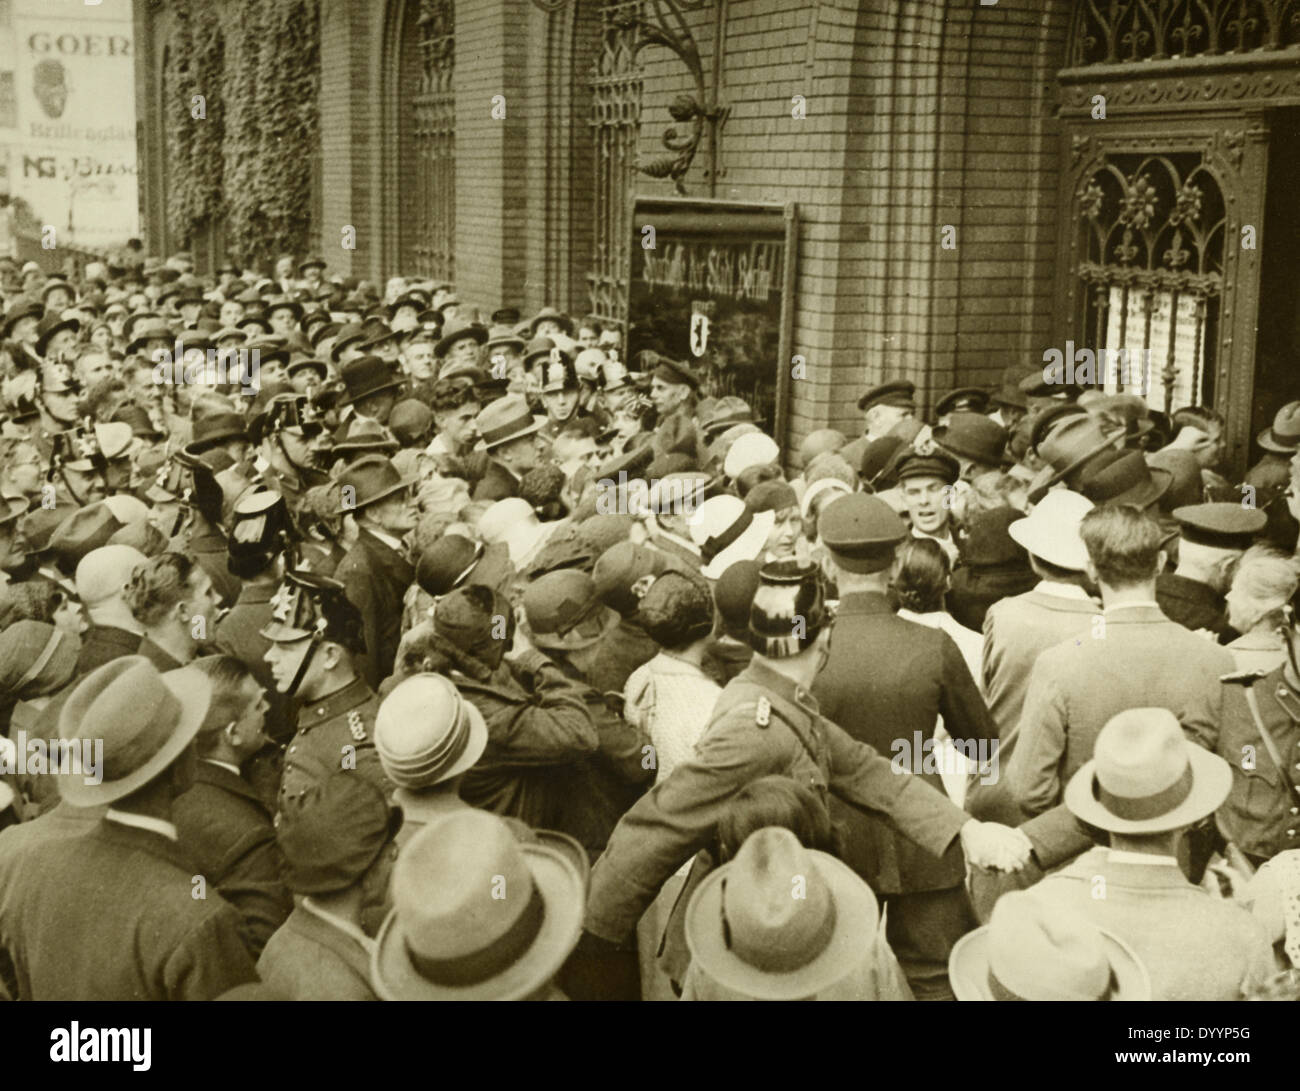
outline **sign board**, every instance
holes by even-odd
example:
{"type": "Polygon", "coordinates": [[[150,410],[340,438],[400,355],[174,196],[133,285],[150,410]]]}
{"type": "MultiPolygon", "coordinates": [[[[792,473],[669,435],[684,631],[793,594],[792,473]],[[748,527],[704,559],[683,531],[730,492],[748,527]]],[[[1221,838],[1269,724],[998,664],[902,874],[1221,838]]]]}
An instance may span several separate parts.
{"type": "Polygon", "coordinates": [[[788,410],[795,253],[797,229],[795,206],[742,203],[690,198],[637,198],[633,209],[628,336],[629,367],[639,368],[639,354],[647,349],[691,364],[701,376],[709,395],[736,394],[751,404],[760,421],[781,442],[788,410]]]}
{"type": "Polygon", "coordinates": [[[39,223],[55,226],[57,242],[98,250],[119,245],[139,233],[132,5],[116,0],[91,5],[82,0],[12,0],[10,25],[0,30],[12,38],[15,115],[10,128],[0,128],[0,142],[8,148],[9,193],[25,201],[39,223]]]}

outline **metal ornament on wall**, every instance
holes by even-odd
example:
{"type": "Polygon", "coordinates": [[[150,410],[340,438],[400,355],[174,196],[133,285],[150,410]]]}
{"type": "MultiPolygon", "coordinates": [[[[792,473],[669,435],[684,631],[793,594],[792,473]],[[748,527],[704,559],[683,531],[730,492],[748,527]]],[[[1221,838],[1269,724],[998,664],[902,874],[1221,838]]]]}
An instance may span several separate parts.
{"type": "Polygon", "coordinates": [[[1300,0],[1185,0],[1155,4],[1147,0],[1112,0],[1108,3],[1084,0],[1076,4],[1070,64],[1074,66],[1168,60],[1177,57],[1235,55],[1283,50],[1300,44],[1300,0]]]}
{"type": "MultiPolygon", "coordinates": [[[[715,192],[718,173],[719,133],[731,110],[717,100],[721,66],[721,54],[714,57],[712,77],[706,76],[701,56],[686,19],[686,13],[700,11],[713,4],[717,19],[716,51],[723,49],[726,0],[646,0],[633,4],[616,4],[608,17],[613,26],[630,34],[630,60],[634,66],[642,50],[655,45],[669,49],[680,59],[690,73],[695,86],[694,94],[682,94],[675,97],[667,109],[675,124],[665,130],[661,139],[667,153],[643,160],[639,155],[635,165],[637,171],[649,177],[671,180],[678,195],[687,196],[684,180],[703,141],[707,141],[710,162],[707,174],[710,196],[715,192]]],[[[570,0],[531,0],[538,9],[551,15],[565,7],[570,0]]]]}

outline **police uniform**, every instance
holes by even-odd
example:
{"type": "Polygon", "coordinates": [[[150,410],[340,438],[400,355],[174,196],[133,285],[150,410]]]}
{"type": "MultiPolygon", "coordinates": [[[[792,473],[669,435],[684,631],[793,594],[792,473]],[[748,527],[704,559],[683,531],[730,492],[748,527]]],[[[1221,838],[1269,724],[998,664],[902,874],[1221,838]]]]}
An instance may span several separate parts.
{"type": "MultiPolygon", "coordinates": [[[[1265,513],[1231,502],[1195,504],[1176,508],[1171,513],[1180,526],[1180,539],[1186,543],[1243,552],[1251,545],[1255,535],[1264,529],[1267,519],[1265,513]]],[[[1225,596],[1203,582],[1173,573],[1161,573],[1156,582],[1156,600],[1167,617],[1192,630],[1207,629],[1223,640],[1235,635],[1227,623],[1225,596]]]]}
{"type": "Polygon", "coordinates": [[[1286,679],[1282,664],[1268,672],[1246,671],[1224,675],[1219,713],[1215,718],[1218,737],[1200,740],[1229,762],[1233,776],[1232,789],[1216,815],[1220,832],[1258,864],[1284,850],[1300,848],[1300,801],[1292,787],[1300,778],[1300,693],[1286,679]],[[1258,722],[1251,708],[1251,696],[1259,713],[1258,722]],[[1270,752],[1270,741],[1283,768],[1270,752]],[[1261,726],[1267,733],[1267,741],[1261,734],[1261,726]]]}

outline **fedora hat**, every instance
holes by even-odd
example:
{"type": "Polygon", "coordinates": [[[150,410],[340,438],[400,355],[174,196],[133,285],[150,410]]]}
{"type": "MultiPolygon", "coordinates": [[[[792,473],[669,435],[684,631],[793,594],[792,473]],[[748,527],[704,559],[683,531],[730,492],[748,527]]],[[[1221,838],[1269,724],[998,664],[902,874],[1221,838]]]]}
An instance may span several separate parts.
{"type": "Polygon", "coordinates": [[[1081,519],[1095,506],[1088,498],[1067,489],[1056,489],[1050,491],[1025,517],[1010,523],[1007,530],[1013,540],[1031,554],[1053,565],[1082,572],[1087,568],[1088,554],[1079,533],[1081,519]]]}
{"type": "Polygon", "coordinates": [[[972,460],[978,464],[997,467],[1002,463],[1008,437],[1007,430],[980,412],[958,409],[951,412],[948,424],[934,428],[931,433],[934,443],[951,454],[972,460]]]}
{"type": "Polygon", "coordinates": [[[160,319],[154,318],[148,320],[142,325],[137,328],[126,348],[128,354],[136,353],[143,349],[150,340],[164,340],[170,345],[174,344],[174,336],[169,326],[160,319]]]}
{"type": "Polygon", "coordinates": [[[162,673],[144,656],[122,656],[94,670],[78,684],[59,713],[58,735],[64,741],[103,739],[102,781],[88,785],[82,772],[59,775],[60,795],[73,806],[92,806],[119,800],[147,784],[175,761],[195,737],[207,713],[211,689],[208,677],[192,667],[162,673]]]}
{"type": "Polygon", "coordinates": [[[0,330],[0,336],[8,338],[14,326],[24,318],[35,318],[40,319],[44,313],[44,307],[39,301],[20,298],[12,303],[5,313],[3,326],[0,330]]]}
{"type": "Polygon", "coordinates": [[[391,454],[398,451],[401,445],[391,431],[381,423],[370,418],[357,417],[349,421],[346,434],[343,438],[336,440],[330,450],[331,457],[337,456],[349,460],[363,453],[376,453],[391,454]]]}
{"type": "Polygon", "coordinates": [[[341,377],[346,389],[346,394],[340,401],[340,405],[348,405],[374,394],[390,390],[398,390],[402,385],[401,376],[388,362],[375,355],[365,355],[347,362],[342,368],[341,377]]]}
{"type": "Polygon", "coordinates": [[[472,767],[482,755],[488,740],[488,730],[482,714],[473,703],[465,700],[451,681],[439,674],[421,673],[406,678],[391,690],[379,706],[375,721],[375,744],[385,775],[399,787],[413,789],[430,787],[459,775],[472,767]]]}
{"type": "Polygon", "coordinates": [[[1173,481],[1173,474],[1161,468],[1149,466],[1142,452],[1138,450],[1132,450],[1110,456],[1088,468],[1079,483],[1079,491],[1098,506],[1128,504],[1145,509],[1156,503],[1169,489],[1173,481]]]}
{"type": "Polygon", "coordinates": [[[196,415],[192,423],[192,441],[184,446],[188,454],[195,455],[201,454],[222,442],[235,439],[249,440],[245,419],[238,412],[224,411],[196,415]]]}
{"type": "Polygon", "coordinates": [[[748,997],[770,1000],[795,1000],[817,995],[859,968],[879,927],[878,903],[870,888],[846,864],[826,853],[804,848],[790,829],[768,826],[751,833],[733,860],[708,874],[691,898],[685,916],[685,935],[693,962],[710,980],[748,997]],[[804,897],[792,897],[792,879],[803,878],[804,897]]]}
{"type": "Polygon", "coordinates": [[[1145,1001],[1151,998],[1149,974],[1130,946],[1111,932],[1099,929],[1077,911],[1050,903],[1032,891],[1010,891],[996,902],[988,924],[965,935],[954,945],[949,958],[949,980],[958,1001],[1026,1000],[1033,1001],[1145,1001]]]}
{"type": "Polygon", "coordinates": [[[364,455],[348,465],[338,477],[337,482],[344,502],[339,510],[343,513],[359,510],[391,495],[410,488],[416,479],[410,477],[403,477],[390,460],[382,454],[373,453],[364,455]],[[349,488],[353,491],[350,497],[344,490],[349,488]]]}
{"type": "Polygon", "coordinates": [[[507,395],[491,402],[481,410],[476,419],[476,426],[487,450],[538,431],[543,425],[531,415],[526,398],[520,395],[507,395]]]}
{"type": "Polygon", "coordinates": [[[497,347],[512,346],[521,354],[525,347],[525,340],[516,334],[511,326],[503,324],[498,324],[491,327],[485,343],[489,349],[497,347]]]}
{"type": "Polygon", "coordinates": [[[1097,736],[1093,758],[1085,763],[1068,782],[1064,794],[1065,805],[1079,819],[1102,830],[1122,834],[1164,833],[1188,827],[1216,810],[1226,798],[1232,783],[1231,766],[1222,758],[1189,741],[1173,712],[1163,708],[1131,708],[1112,716],[1097,736]]]}
{"type": "Polygon", "coordinates": [[[1300,448],[1300,400],[1282,406],[1275,415],[1271,426],[1263,430],[1257,438],[1258,445],[1268,452],[1286,455],[1294,455],[1300,448]]]}
{"type": "Polygon", "coordinates": [[[441,357],[446,355],[454,342],[466,338],[474,340],[478,345],[482,345],[486,342],[488,335],[487,329],[479,323],[467,320],[456,320],[446,327],[442,335],[435,344],[435,355],[441,357]]]}
{"type": "Polygon", "coordinates": [[[542,308],[530,321],[528,328],[530,337],[536,337],[537,326],[544,320],[550,320],[555,322],[567,336],[572,337],[574,332],[573,323],[570,317],[552,307],[547,306],[542,308]]]}
{"type": "Polygon", "coordinates": [[[469,1000],[521,1000],[539,991],[556,975],[581,936],[586,901],[586,875],[575,848],[565,852],[554,837],[522,845],[502,818],[475,808],[465,808],[428,824],[403,847],[394,868],[390,892],[394,906],[379,930],[371,958],[371,985],[382,999],[469,1000]]]}
{"type": "Polygon", "coordinates": [[[38,353],[44,354],[49,341],[57,333],[64,330],[80,331],[80,321],[74,317],[64,317],[56,313],[49,313],[38,323],[35,346],[38,353]]]}
{"type": "Polygon", "coordinates": [[[1070,477],[1096,457],[1109,450],[1116,450],[1126,436],[1124,428],[1113,428],[1106,432],[1096,419],[1075,405],[1052,408],[1035,422],[1031,435],[1031,444],[1046,465],[1031,484],[1030,500],[1035,503],[1054,485],[1064,480],[1071,485],[1078,485],[1070,477]]]}

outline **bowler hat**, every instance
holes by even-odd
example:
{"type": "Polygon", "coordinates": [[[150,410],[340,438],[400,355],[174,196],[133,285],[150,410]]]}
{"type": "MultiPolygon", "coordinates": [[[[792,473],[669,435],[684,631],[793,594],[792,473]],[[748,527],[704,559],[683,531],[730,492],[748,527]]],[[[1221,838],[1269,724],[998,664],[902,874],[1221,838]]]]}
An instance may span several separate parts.
{"type": "Polygon", "coordinates": [[[303,314],[303,310],[301,304],[289,296],[282,296],[271,297],[266,302],[265,313],[268,318],[278,309],[287,309],[293,314],[295,321],[301,321],[303,314]]]}
{"type": "Polygon", "coordinates": [[[685,933],[693,964],[711,980],[744,996],[770,1000],[794,1000],[812,997],[858,970],[878,939],[880,914],[872,889],[845,864],[830,854],[803,847],[791,830],[770,825],[751,833],[733,860],[710,872],[695,892],[686,910],[685,933]],[[797,897],[792,895],[792,880],[801,879],[797,897]]]}
{"type": "Polygon", "coordinates": [[[428,545],[421,554],[416,569],[416,581],[426,593],[436,598],[448,593],[465,582],[483,555],[486,547],[481,543],[459,534],[444,534],[428,545]]]}
{"type": "Polygon", "coordinates": [[[394,494],[407,490],[414,483],[412,478],[404,478],[389,459],[381,454],[374,453],[364,455],[348,465],[338,477],[337,482],[342,494],[342,513],[358,510],[394,494]]]}
{"type": "Polygon", "coordinates": [[[463,808],[425,826],[405,845],[396,863],[390,889],[394,907],[379,930],[371,961],[371,984],[383,999],[520,1000],[541,991],[558,972],[581,937],[586,897],[586,874],[580,849],[558,847],[561,838],[551,834],[534,844],[520,844],[503,818],[475,808],[463,808]]]}
{"type": "Polygon", "coordinates": [[[133,655],[116,658],[90,673],[77,685],[60,712],[58,724],[59,740],[76,744],[88,739],[102,740],[103,754],[100,783],[88,783],[83,770],[59,775],[59,795],[73,806],[90,806],[117,801],[143,787],[169,767],[195,738],[207,712],[212,685],[207,676],[192,667],[161,673],[146,657],[133,655]]]}
{"type": "Polygon", "coordinates": [[[411,789],[427,788],[457,776],[472,767],[482,754],[488,741],[488,730],[482,714],[473,703],[465,699],[450,680],[438,674],[422,673],[408,677],[391,690],[380,705],[375,720],[374,741],[386,777],[399,787],[411,789]]]}
{"type": "Polygon", "coordinates": [[[1176,716],[1166,708],[1130,708],[1116,714],[1103,726],[1095,741],[1092,759],[1084,763],[1065,786],[1064,805],[1083,822],[1103,830],[1124,835],[1164,833],[1188,827],[1218,809],[1233,785],[1231,767],[1224,759],[1188,740],[1176,716]]]}
{"type": "Polygon", "coordinates": [[[790,560],[770,562],[760,569],[758,586],[751,607],[746,639],[756,653],[771,658],[788,658],[803,651],[814,643],[829,618],[825,606],[820,570],[813,564],[790,560]]]}
{"type": "Polygon", "coordinates": [[[988,924],[959,938],[949,955],[949,979],[958,1001],[1028,1000],[1033,1001],[1140,1001],[1152,998],[1148,972],[1130,946],[1116,934],[1097,928],[1082,913],[1054,904],[1031,890],[1009,892],[997,901],[988,924]]]}

